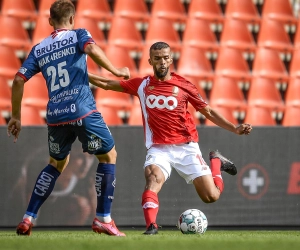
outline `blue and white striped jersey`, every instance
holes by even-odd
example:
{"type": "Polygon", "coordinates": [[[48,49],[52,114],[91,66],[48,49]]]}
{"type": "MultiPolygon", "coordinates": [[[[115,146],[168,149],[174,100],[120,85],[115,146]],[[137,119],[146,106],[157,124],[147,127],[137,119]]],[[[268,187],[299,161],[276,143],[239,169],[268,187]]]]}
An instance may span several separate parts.
{"type": "Polygon", "coordinates": [[[48,90],[49,99],[47,107],[47,124],[54,125],[63,124],[80,119],[96,111],[95,101],[89,86],[87,70],[87,56],[84,52],[84,48],[89,44],[94,42],[90,33],[84,29],[69,30],[65,29],[58,29],[51,33],[51,35],[38,44],[33,47],[28,57],[22,65],[17,74],[26,81],[36,74],[41,72],[45,78],[48,90]]]}

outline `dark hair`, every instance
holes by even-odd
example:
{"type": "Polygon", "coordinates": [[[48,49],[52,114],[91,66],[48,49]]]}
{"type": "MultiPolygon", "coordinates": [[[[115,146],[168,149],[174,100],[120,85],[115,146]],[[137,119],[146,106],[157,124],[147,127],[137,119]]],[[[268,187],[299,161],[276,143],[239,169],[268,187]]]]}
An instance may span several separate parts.
{"type": "Polygon", "coordinates": [[[170,48],[170,47],[167,43],[163,42],[157,42],[153,44],[152,44],[149,50],[149,53],[151,53],[151,50],[160,50],[166,48],[170,48]]]}
{"type": "Polygon", "coordinates": [[[67,22],[70,17],[70,16],[75,15],[75,7],[73,3],[69,0],[57,0],[51,5],[50,10],[50,16],[53,21],[58,24],[62,24],[67,22]]]}

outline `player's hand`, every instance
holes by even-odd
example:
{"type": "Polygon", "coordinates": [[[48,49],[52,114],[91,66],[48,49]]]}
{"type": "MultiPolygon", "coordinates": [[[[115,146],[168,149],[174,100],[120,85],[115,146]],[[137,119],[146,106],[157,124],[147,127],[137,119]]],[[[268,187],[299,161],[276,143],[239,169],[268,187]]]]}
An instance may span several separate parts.
{"type": "Polygon", "coordinates": [[[12,117],[8,123],[7,131],[7,135],[10,137],[12,134],[14,137],[14,143],[18,141],[17,140],[19,136],[21,129],[21,124],[20,120],[13,118],[12,117]]]}
{"type": "Polygon", "coordinates": [[[125,67],[121,68],[118,69],[119,72],[117,76],[120,77],[124,77],[122,78],[126,80],[130,78],[130,73],[129,68],[125,67]]]}
{"type": "Polygon", "coordinates": [[[242,135],[244,135],[242,134],[249,135],[252,129],[252,126],[250,124],[244,123],[246,124],[242,124],[236,127],[236,134],[242,135]]]}

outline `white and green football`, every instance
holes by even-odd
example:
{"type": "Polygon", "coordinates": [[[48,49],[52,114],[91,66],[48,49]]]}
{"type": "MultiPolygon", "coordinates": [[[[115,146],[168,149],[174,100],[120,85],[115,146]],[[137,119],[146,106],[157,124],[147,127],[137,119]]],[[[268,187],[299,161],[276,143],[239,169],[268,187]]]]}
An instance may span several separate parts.
{"type": "Polygon", "coordinates": [[[181,214],[178,220],[177,226],[180,231],[184,234],[203,234],[207,231],[208,222],[207,218],[203,212],[197,209],[188,209],[181,214]]]}

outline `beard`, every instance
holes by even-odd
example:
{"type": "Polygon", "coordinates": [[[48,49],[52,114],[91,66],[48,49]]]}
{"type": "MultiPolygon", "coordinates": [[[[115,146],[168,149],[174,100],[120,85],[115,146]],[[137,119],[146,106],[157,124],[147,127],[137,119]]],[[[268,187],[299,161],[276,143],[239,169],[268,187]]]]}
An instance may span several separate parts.
{"type": "Polygon", "coordinates": [[[167,75],[169,71],[169,67],[168,66],[164,72],[159,72],[156,68],[154,71],[155,75],[159,78],[163,78],[167,75]]]}

